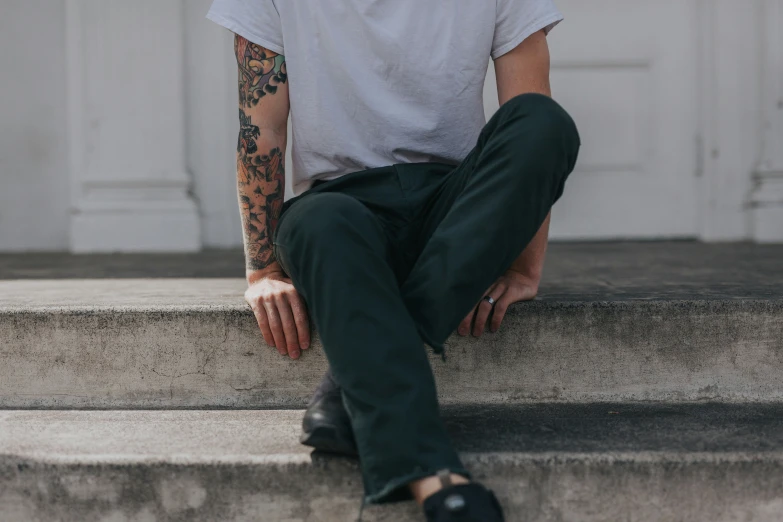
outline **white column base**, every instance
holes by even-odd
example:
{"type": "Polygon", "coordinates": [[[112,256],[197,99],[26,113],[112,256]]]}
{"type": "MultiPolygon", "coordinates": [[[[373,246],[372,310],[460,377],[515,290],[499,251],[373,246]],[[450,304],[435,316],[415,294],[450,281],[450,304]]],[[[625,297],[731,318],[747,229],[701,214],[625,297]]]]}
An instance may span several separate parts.
{"type": "Polygon", "coordinates": [[[777,244],[783,244],[783,206],[775,207],[761,207],[753,210],[754,227],[754,239],[756,243],[777,244]]]}
{"type": "Polygon", "coordinates": [[[759,173],[755,178],[755,187],[751,197],[751,212],[753,228],[753,240],[759,243],[783,243],[783,172],[759,173]]]}
{"type": "Polygon", "coordinates": [[[176,176],[182,181],[137,180],[133,183],[108,182],[103,180],[84,183],[85,195],[78,208],[73,211],[71,222],[71,250],[78,253],[97,252],[191,252],[200,250],[201,238],[197,208],[188,195],[188,183],[183,175],[176,176]]]}
{"type": "Polygon", "coordinates": [[[199,232],[191,226],[197,218],[195,212],[176,214],[162,210],[143,215],[137,214],[109,213],[101,214],[78,214],[72,219],[71,242],[71,251],[75,253],[140,252],[198,252],[201,246],[199,232]]]}

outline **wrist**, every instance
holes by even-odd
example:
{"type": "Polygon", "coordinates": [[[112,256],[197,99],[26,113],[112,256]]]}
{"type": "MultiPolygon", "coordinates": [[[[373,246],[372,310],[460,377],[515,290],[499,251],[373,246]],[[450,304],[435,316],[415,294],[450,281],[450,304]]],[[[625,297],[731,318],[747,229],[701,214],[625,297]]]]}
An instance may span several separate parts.
{"type": "Polygon", "coordinates": [[[249,285],[268,278],[283,275],[283,271],[278,262],[274,261],[267,266],[261,269],[246,269],[246,279],[249,285]]]}
{"type": "Polygon", "coordinates": [[[507,271],[506,275],[516,280],[524,283],[537,289],[540,283],[542,275],[542,270],[519,269],[511,266],[507,271]]]}

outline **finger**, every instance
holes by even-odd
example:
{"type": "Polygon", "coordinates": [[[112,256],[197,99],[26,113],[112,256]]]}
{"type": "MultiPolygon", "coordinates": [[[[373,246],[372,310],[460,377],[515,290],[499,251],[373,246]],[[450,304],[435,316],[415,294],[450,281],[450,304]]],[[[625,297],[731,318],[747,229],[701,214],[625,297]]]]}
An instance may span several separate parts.
{"type": "Polygon", "coordinates": [[[269,325],[267,316],[266,311],[263,306],[257,306],[253,308],[253,312],[265,342],[269,347],[273,347],[275,345],[273,336],[269,325]]]}
{"type": "MultiPolygon", "coordinates": [[[[483,298],[479,304],[473,329],[473,335],[479,338],[486,328],[488,317],[492,311],[493,307],[486,299],[483,298]]],[[[497,302],[503,294],[506,288],[505,284],[499,283],[492,287],[485,296],[490,296],[497,302]]]]}
{"type": "MultiPolygon", "coordinates": [[[[458,328],[458,333],[463,336],[468,335],[470,332],[471,326],[477,313],[479,306],[482,301],[479,301],[471,310],[468,314],[463,320],[460,324],[458,328]]],[[[489,288],[485,294],[486,295],[494,288],[495,284],[489,288]]]]}
{"type": "Polygon", "coordinates": [[[476,311],[476,307],[474,307],[466,316],[459,325],[457,330],[459,335],[464,336],[469,335],[470,331],[471,324],[476,311]]]}
{"type": "Polygon", "coordinates": [[[274,340],[274,345],[281,355],[287,355],[288,351],[285,342],[285,336],[282,328],[282,324],[275,302],[264,302],[264,306],[267,313],[269,324],[274,340]]]}
{"type": "Polygon", "coordinates": [[[291,306],[286,296],[280,296],[276,302],[281,321],[285,339],[285,343],[288,355],[293,359],[298,359],[301,354],[298,338],[296,326],[291,306]]]}
{"type": "Polygon", "coordinates": [[[310,329],[309,318],[304,301],[298,293],[295,293],[289,297],[301,349],[305,350],[309,348],[310,342],[310,329]]]}
{"type": "Polygon", "coordinates": [[[498,330],[504,318],[508,308],[514,301],[510,295],[504,293],[496,303],[492,315],[490,327],[491,332],[494,333],[498,330]]]}

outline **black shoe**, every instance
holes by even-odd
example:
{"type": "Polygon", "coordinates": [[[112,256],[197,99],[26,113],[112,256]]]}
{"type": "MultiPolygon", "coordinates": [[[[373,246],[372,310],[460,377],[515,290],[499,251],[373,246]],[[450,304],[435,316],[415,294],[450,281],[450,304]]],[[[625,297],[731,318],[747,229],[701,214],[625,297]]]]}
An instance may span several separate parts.
{"type": "Polygon", "coordinates": [[[446,487],[426,499],[423,505],[424,511],[428,522],[504,522],[504,517],[498,501],[492,491],[477,483],[471,483],[446,487]]]}
{"type": "Polygon", "coordinates": [[[330,369],[325,375],[309,404],[303,419],[302,428],[301,443],[320,451],[351,456],[357,456],[357,451],[349,416],[343,405],[340,387],[333,378],[330,369]]]}

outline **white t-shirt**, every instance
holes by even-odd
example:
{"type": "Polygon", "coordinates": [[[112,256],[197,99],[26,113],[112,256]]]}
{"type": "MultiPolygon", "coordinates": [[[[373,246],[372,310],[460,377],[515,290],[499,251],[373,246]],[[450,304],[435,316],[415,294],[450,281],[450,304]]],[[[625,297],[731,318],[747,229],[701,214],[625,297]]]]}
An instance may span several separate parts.
{"type": "Polygon", "coordinates": [[[360,170],[398,163],[423,162],[459,163],[475,145],[485,121],[483,105],[483,85],[489,61],[512,50],[527,37],[541,29],[549,30],[563,18],[551,0],[215,0],[207,18],[252,41],[286,57],[293,137],[292,147],[294,192],[298,194],[309,188],[314,179],[331,179],[360,170]]]}

